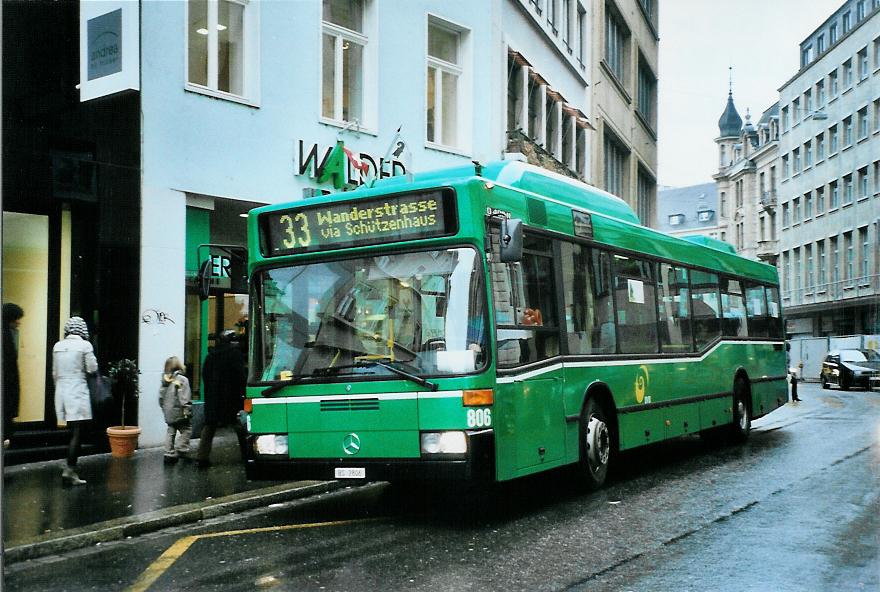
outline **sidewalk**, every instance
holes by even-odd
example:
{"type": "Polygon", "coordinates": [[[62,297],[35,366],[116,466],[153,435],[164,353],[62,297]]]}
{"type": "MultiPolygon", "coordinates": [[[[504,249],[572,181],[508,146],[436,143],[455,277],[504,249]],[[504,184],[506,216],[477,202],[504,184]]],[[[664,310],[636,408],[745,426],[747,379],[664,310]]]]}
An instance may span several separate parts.
{"type": "Polygon", "coordinates": [[[2,494],[4,563],[9,563],[62,552],[203,519],[315,494],[340,487],[338,482],[292,482],[248,481],[245,477],[235,434],[222,429],[215,438],[210,468],[198,468],[193,460],[181,460],[173,465],[164,465],[162,447],[138,450],[132,458],[122,459],[103,454],[80,457],[77,469],[87,485],[63,488],[60,476],[65,461],[59,460],[5,467],[2,494]]]}

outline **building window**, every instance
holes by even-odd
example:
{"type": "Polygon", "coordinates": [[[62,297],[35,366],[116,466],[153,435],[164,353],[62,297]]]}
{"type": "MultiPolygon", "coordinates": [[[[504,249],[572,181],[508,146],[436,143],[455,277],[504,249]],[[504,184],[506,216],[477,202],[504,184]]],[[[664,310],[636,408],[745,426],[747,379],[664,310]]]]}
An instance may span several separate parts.
{"type": "Polygon", "coordinates": [[[800,198],[794,198],[792,202],[792,224],[799,224],[801,220],[800,198]]]}
{"type": "Polygon", "coordinates": [[[860,50],[857,54],[857,58],[859,70],[859,81],[868,79],[869,71],[868,57],[867,46],[860,50]]]}
{"type": "Polygon", "coordinates": [[[874,69],[880,69],[880,36],[873,41],[874,69]]]}
{"type": "Polygon", "coordinates": [[[548,0],[547,9],[547,21],[554,33],[555,34],[557,32],[556,23],[557,4],[558,0],[548,0]]]}
{"type": "Polygon", "coordinates": [[[854,279],[854,248],[852,232],[844,232],[844,247],[846,259],[845,266],[845,275],[843,279],[850,280],[854,279]]]}
{"type": "Polygon", "coordinates": [[[816,215],[822,214],[825,208],[824,195],[824,186],[821,186],[815,189],[816,197],[816,215]]]}
{"type": "Polygon", "coordinates": [[[856,18],[857,22],[861,21],[865,16],[865,10],[866,4],[865,0],[858,0],[856,7],[856,18]]]}
{"type": "Polygon", "coordinates": [[[829,128],[829,154],[835,154],[838,149],[838,132],[837,123],[829,128]]]}
{"type": "Polygon", "coordinates": [[[868,167],[866,166],[858,170],[858,189],[859,187],[858,195],[859,199],[865,199],[869,197],[868,186],[868,167]]]}
{"type": "Polygon", "coordinates": [[[844,205],[852,203],[854,198],[853,177],[852,173],[844,176],[843,180],[844,184],[844,205]]]}
{"type": "Polygon", "coordinates": [[[656,106],[657,102],[656,83],[656,78],[641,55],[639,61],[638,88],[638,111],[649,125],[654,129],[656,128],[656,106]]]}
{"type": "Polygon", "coordinates": [[[460,145],[459,116],[461,111],[459,86],[462,74],[461,59],[461,32],[439,21],[431,20],[428,24],[427,83],[426,100],[427,142],[434,144],[456,148],[460,145]]]}
{"type": "Polygon", "coordinates": [[[821,133],[815,137],[816,151],[816,157],[817,161],[821,161],[825,157],[824,138],[824,133],[821,133]]]}
{"type": "Polygon", "coordinates": [[[782,253],[783,269],[783,289],[786,293],[790,291],[790,278],[791,274],[790,253],[786,251],[782,253]]]}
{"type": "Polygon", "coordinates": [[[685,214],[673,214],[669,216],[669,226],[676,226],[680,225],[684,222],[685,218],[685,214]]]}
{"type": "Polygon", "coordinates": [[[880,161],[875,161],[873,167],[874,185],[874,189],[875,195],[880,195],[880,161]]]}
{"type": "Polygon", "coordinates": [[[851,16],[851,11],[847,11],[843,14],[842,19],[843,24],[842,27],[842,31],[844,35],[850,31],[852,25],[851,16]]]}
{"type": "Polygon", "coordinates": [[[515,130],[523,128],[523,124],[520,120],[521,116],[521,108],[524,91],[523,87],[522,70],[523,66],[518,62],[516,58],[511,51],[508,57],[507,104],[507,131],[511,132],[515,130]]]}
{"type": "Polygon", "coordinates": [[[626,79],[627,48],[630,34],[623,21],[618,15],[611,4],[605,4],[605,60],[610,69],[621,83],[625,83],[626,79]]]}
{"type": "Polygon", "coordinates": [[[562,0],[562,8],[560,16],[560,29],[562,33],[562,39],[566,47],[571,47],[571,35],[570,10],[571,0],[562,0]]]}
{"type": "Polygon", "coordinates": [[[813,55],[813,45],[808,45],[802,49],[801,63],[801,67],[805,67],[807,65],[812,61],[813,55]]]}
{"type": "Polygon", "coordinates": [[[816,83],[816,108],[820,109],[824,106],[825,102],[825,89],[824,80],[821,80],[816,83]]]}
{"type": "Polygon", "coordinates": [[[802,112],[800,108],[800,99],[797,98],[792,101],[792,112],[793,122],[797,123],[801,121],[804,117],[802,112]]]}
{"type": "Polygon", "coordinates": [[[853,69],[852,60],[848,58],[843,64],[843,84],[844,88],[848,88],[852,86],[853,82],[853,69]]]}
{"type": "Polygon", "coordinates": [[[812,196],[812,192],[807,192],[804,196],[804,219],[806,220],[812,218],[813,214],[812,196]]]}
{"type": "Polygon", "coordinates": [[[795,148],[792,153],[792,158],[793,174],[798,174],[801,170],[801,165],[800,150],[799,148],[795,148]]]}
{"type": "Polygon", "coordinates": [[[838,83],[838,73],[836,69],[828,74],[829,82],[829,89],[830,97],[833,98],[837,96],[839,90],[838,83]]]}
{"type": "Polygon", "coordinates": [[[817,280],[818,285],[822,286],[826,281],[825,247],[824,240],[817,241],[817,257],[818,261],[817,280]]]}
{"type": "Polygon", "coordinates": [[[829,183],[830,197],[830,209],[835,209],[839,207],[839,186],[837,180],[834,180],[829,183]]]}
{"type": "Polygon", "coordinates": [[[804,245],[805,263],[806,286],[809,291],[813,291],[815,286],[814,281],[814,275],[813,256],[812,245],[804,245]]]}
{"type": "Polygon", "coordinates": [[[587,34],[587,22],[585,9],[578,2],[577,9],[577,54],[578,62],[583,65],[586,60],[587,34]]]}
{"type": "Polygon", "coordinates": [[[623,147],[611,134],[606,127],[604,137],[604,159],[605,189],[611,193],[620,197],[624,198],[624,193],[627,159],[628,154],[623,147]]]}
{"type": "Polygon", "coordinates": [[[816,41],[817,55],[822,53],[825,49],[825,39],[823,34],[820,34],[816,39],[816,41]]]}
{"type": "Polygon", "coordinates": [[[837,41],[838,37],[838,30],[837,23],[832,23],[829,28],[829,42],[832,46],[837,41]]]}
{"type": "Polygon", "coordinates": [[[835,236],[830,238],[831,246],[830,251],[831,255],[830,268],[832,271],[832,283],[837,284],[840,280],[839,251],[839,242],[837,236],[835,236]]]}
{"type": "Polygon", "coordinates": [[[807,141],[804,145],[804,163],[805,167],[809,167],[813,165],[812,158],[812,149],[811,142],[807,141]]]}
{"type": "Polygon", "coordinates": [[[809,115],[813,111],[812,98],[812,93],[810,89],[809,89],[804,92],[804,105],[805,117],[809,115]]]}
{"type": "Polygon", "coordinates": [[[790,214],[789,203],[787,202],[783,204],[782,211],[782,224],[784,228],[790,226],[790,214]]]}
{"type": "Polygon", "coordinates": [[[782,155],[782,174],[784,178],[788,178],[790,173],[789,164],[789,155],[782,155]]]}
{"type": "Polygon", "coordinates": [[[860,271],[860,275],[864,281],[868,281],[869,273],[869,267],[870,245],[868,241],[868,227],[863,227],[858,230],[859,236],[859,241],[861,246],[860,271]]]}
{"type": "Polygon", "coordinates": [[[853,142],[853,120],[852,116],[843,119],[843,126],[844,134],[843,138],[844,146],[845,147],[851,146],[853,142]]]}
{"type": "Polygon", "coordinates": [[[857,125],[858,137],[860,140],[868,137],[868,112],[867,105],[857,112],[857,125]]]}
{"type": "Polygon", "coordinates": [[[257,14],[258,6],[245,0],[189,0],[187,7],[188,12],[187,45],[187,80],[194,90],[207,90],[247,99],[255,99],[256,77],[259,69],[251,61],[256,57],[257,14]]]}
{"type": "Polygon", "coordinates": [[[880,131],[880,98],[873,100],[873,107],[874,127],[874,131],[880,131]]]}
{"type": "Polygon", "coordinates": [[[787,132],[789,129],[789,106],[784,106],[781,111],[781,120],[783,132],[787,132]]]}
{"type": "Polygon", "coordinates": [[[323,0],[322,19],[322,86],[321,99],[322,117],[339,122],[364,122],[365,106],[365,74],[366,62],[365,57],[368,40],[365,28],[365,3],[361,0],[323,0]]]}
{"type": "Polygon", "coordinates": [[[653,205],[655,201],[656,189],[656,181],[645,171],[639,166],[637,182],[638,184],[637,191],[638,195],[637,214],[644,225],[652,226],[653,216],[653,205]]]}

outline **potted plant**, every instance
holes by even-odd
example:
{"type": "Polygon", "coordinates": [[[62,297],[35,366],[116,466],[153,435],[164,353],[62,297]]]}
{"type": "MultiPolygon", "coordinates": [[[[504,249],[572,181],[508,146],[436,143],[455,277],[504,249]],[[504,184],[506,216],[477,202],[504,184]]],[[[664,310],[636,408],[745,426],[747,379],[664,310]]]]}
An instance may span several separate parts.
{"type": "Polygon", "coordinates": [[[108,427],[106,431],[110,442],[111,454],[115,457],[129,457],[133,455],[137,445],[138,436],[142,432],[138,426],[126,426],[126,400],[136,401],[138,397],[139,370],[136,361],[129,359],[122,359],[110,364],[109,373],[114,395],[121,399],[121,421],[119,426],[108,427]]]}

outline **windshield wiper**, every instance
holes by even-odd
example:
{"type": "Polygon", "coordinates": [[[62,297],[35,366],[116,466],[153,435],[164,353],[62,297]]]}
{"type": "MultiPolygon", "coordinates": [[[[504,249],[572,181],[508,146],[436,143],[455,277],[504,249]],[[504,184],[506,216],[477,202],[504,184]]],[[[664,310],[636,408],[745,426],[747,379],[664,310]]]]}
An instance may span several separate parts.
{"type": "Polygon", "coordinates": [[[363,368],[376,366],[380,367],[422,386],[432,391],[437,391],[439,387],[435,383],[393,365],[396,362],[390,361],[388,363],[375,360],[360,360],[353,364],[329,367],[322,370],[322,373],[330,373],[337,370],[348,368],[363,368]]]}

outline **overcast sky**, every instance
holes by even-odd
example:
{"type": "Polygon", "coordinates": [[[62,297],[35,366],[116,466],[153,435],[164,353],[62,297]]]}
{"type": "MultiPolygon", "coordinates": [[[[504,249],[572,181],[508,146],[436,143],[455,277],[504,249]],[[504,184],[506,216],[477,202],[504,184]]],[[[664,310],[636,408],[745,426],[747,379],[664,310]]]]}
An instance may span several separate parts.
{"type": "Polygon", "coordinates": [[[728,93],[728,67],[733,66],[733,96],[738,112],[745,121],[746,107],[751,110],[753,122],[757,122],[762,112],[778,99],[778,88],[796,73],[799,65],[799,44],[841,5],[844,0],[738,0],[734,2],[715,0],[665,0],[659,3],[659,28],[658,185],[685,186],[712,181],[712,175],[717,172],[717,147],[713,140],[719,135],[718,121],[725,107],[728,93]]]}

